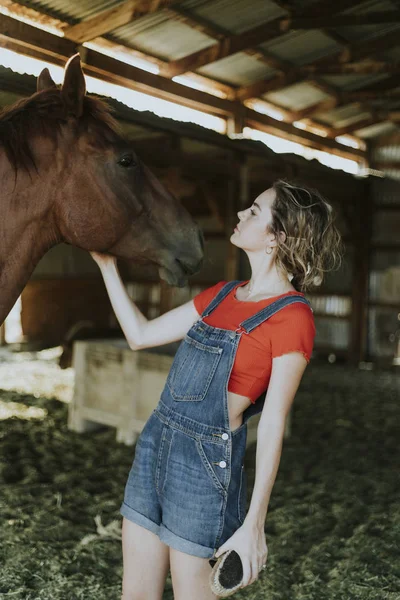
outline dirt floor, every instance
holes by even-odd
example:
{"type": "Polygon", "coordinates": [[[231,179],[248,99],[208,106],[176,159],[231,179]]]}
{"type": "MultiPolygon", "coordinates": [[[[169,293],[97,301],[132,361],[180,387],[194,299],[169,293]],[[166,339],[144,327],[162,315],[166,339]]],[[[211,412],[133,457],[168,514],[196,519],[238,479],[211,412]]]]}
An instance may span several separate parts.
{"type": "MultiPolygon", "coordinates": [[[[272,495],[265,528],[269,550],[267,568],[256,582],[234,595],[238,600],[400,600],[399,423],[400,371],[362,371],[349,367],[312,362],[303,379],[293,407],[292,434],[285,442],[279,471],[272,495]]],[[[74,369],[60,370],[57,365],[58,347],[37,352],[13,352],[0,348],[0,599],[20,600],[120,600],[122,565],[119,508],[135,449],[115,442],[115,431],[111,428],[81,435],[67,430],[67,411],[73,388],[74,369]]],[[[255,445],[245,454],[250,496],[254,477],[255,445]]],[[[173,599],[171,581],[168,577],[163,598],[173,599]]]]}

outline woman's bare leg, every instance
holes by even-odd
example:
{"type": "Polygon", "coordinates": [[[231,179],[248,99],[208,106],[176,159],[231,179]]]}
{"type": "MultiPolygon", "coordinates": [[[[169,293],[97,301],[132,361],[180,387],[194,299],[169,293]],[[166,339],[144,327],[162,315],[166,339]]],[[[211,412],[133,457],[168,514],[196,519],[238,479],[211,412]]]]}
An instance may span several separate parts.
{"type": "Polygon", "coordinates": [[[123,567],[122,600],[161,600],[162,598],[169,567],[169,547],[162,542],[156,534],[137,524],[123,518],[122,529],[123,567]]]}
{"type": "Polygon", "coordinates": [[[212,569],[207,559],[198,557],[181,552],[170,547],[170,562],[171,576],[174,595],[174,600],[214,600],[218,598],[211,590],[209,584],[209,576],[212,569]]]}

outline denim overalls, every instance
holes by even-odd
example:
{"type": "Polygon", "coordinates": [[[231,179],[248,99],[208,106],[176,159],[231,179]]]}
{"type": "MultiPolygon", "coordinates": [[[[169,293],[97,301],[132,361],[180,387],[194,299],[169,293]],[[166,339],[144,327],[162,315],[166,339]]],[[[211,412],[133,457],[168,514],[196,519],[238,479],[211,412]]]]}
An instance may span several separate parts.
{"type": "Polygon", "coordinates": [[[200,557],[211,558],[219,547],[240,527],[245,518],[247,478],[243,463],[245,456],[248,418],[262,411],[266,394],[244,411],[242,424],[234,430],[230,430],[227,399],[228,382],[241,336],[248,333],[284,307],[295,302],[310,304],[303,296],[293,294],[280,298],[242,322],[236,331],[210,326],[203,321],[240,281],[230,281],[223,287],[186,334],[176,353],[158,404],[146,423],[136,443],[134,461],[127,481],[121,514],[128,519],[152,531],[166,544],[180,551],[200,557]]]}

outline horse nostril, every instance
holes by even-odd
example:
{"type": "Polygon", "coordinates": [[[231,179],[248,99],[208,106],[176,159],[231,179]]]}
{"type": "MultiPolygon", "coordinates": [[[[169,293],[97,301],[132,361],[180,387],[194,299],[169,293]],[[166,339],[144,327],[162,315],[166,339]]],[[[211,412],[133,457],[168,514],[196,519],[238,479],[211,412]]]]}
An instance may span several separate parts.
{"type": "Polygon", "coordinates": [[[175,260],[180,266],[183,271],[186,275],[191,275],[199,271],[201,267],[203,262],[203,258],[202,258],[195,264],[186,264],[182,261],[180,259],[176,258],[175,260]]]}
{"type": "Polygon", "coordinates": [[[188,266],[183,262],[179,259],[177,257],[175,260],[180,266],[185,274],[190,274],[193,272],[191,267],[188,266]]]}

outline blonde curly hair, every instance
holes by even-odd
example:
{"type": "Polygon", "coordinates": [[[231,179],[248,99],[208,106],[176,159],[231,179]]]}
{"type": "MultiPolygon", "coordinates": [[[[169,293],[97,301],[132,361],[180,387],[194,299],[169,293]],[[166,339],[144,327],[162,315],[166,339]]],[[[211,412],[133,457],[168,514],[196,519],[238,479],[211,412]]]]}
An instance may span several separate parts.
{"type": "Polygon", "coordinates": [[[317,190],[280,179],[271,186],[277,195],[271,208],[272,216],[272,222],[268,232],[275,234],[277,242],[276,261],[277,267],[283,269],[288,275],[292,275],[291,281],[296,290],[304,292],[321,285],[326,272],[339,269],[341,264],[344,251],[344,245],[340,234],[335,224],[336,216],[331,205],[325,200],[317,190]],[[279,235],[280,230],[286,234],[286,240],[282,240],[279,235]]]}

